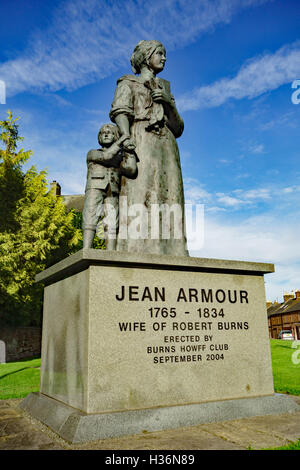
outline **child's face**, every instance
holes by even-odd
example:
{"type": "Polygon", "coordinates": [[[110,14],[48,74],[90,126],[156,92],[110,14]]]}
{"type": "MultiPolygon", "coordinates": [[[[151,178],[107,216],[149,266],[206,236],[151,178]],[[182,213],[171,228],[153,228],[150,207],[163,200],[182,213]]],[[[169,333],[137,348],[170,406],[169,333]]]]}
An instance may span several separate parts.
{"type": "Polygon", "coordinates": [[[99,138],[100,143],[104,146],[107,146],[111,144],[115,141],[115,135],[113,131],[110,127],[105,127],[101,130],[99,138]]]}

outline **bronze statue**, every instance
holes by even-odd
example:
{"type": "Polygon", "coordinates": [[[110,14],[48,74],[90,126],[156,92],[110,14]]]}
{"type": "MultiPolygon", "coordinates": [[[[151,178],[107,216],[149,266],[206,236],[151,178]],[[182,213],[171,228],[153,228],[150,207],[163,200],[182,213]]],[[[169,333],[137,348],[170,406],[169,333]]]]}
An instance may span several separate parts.
{"type": "Polygon", "coordinates": [[[83,213],[83,248],[91,248],[96,231],[100,221],[103,217],[106,249],[113,250],[116,248],[116,236],[118,231],[119,217],[119,197],[121,176],[123,175],[129,178],[134,178],[137,174],[137,161],[135,153],[126,151],[122,148],[122,144],[125,140],[125,136],[120,137],[117,126],[110,124],[105,124],[101,128],[98,134],[98,141],[102,148],[97,150],[90,150],[87,155],[87,164],[88,168],[85,192],[85,199],[83,213]]]}
{"type": "MultiPolygon", "coordinates": [[[[184,211],[184,196],[179,153],[176,138],[181,136],[184,126],[183,122],[177,111],[174,98],[171,93],[169,81],[156,77],[164,68],[166,60],[166,52],[164,47],[159,41],[140,41],[133,52],[131,59],[132,68],[135,75],[125,75],[118,80],[110,115],[111,120],[116,123],[123,138],[123,147],[129,151],[135,150],[139,158],[139,173],[136,179],[123,179],[120,195],[127,198],[127,209],[136,205],[146,210],[147,235],[140,238],[130,237],[130,230],[127,237],[118,238],[117,249],[121,251],[127,251],[187,256],[184,211]],[[172,212],[176,207],[177,215],[172,222],[168,222],[170,229],[169,237],[152,237],[153,231],[152,209],[154,206],[166,209],[172,212]],[[178,218],[178,208],[180,213],[178,218]]],[[[120,224],[130,226],[130,218],[120,206],[120,224]]],[[[163,213],[160,212],[158,224],[165,222],[163,213]]]]}

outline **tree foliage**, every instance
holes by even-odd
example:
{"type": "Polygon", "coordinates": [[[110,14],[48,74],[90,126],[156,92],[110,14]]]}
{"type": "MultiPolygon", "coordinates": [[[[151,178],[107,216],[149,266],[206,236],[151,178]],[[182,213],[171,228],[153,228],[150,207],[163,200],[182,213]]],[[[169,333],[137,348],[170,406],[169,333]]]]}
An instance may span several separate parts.
{"type": "MultiPolygon", "coordinates": [[[[104,228],[101,220],[100,223],[93,241],[92,248],[95,249],[100,249],[105,250],[106,248],[105,239],[104,228]]],[[[82,223],[83,217],[82,213],[75,210],[76,209],[71,209],[72,212],[73,210],[73,223],[74,227],[78,229],[80,231],[81,237],[77,249],[79,249],[83,248],[83,238],[82,223]]]]}
{"type": "Polygon", "coordinates": [[[18,143],[24,139],[18,133],[18,118],[14,119],[9,111],[6,120],[0,122],[0,142],[4,148],[0,153],[0,324],[15,325],[39,325],[41,320],[43,289],[43,285],[35,282],[36,274],[79,249],[82,236],[80,231],[73,223],[74,212],[67,212],[62,200],[49,192],[46,177],[46,171],[38,172],[33,165],[25,172],[23,166],[31,157],[33,151],[18,150],[18,143]]]}

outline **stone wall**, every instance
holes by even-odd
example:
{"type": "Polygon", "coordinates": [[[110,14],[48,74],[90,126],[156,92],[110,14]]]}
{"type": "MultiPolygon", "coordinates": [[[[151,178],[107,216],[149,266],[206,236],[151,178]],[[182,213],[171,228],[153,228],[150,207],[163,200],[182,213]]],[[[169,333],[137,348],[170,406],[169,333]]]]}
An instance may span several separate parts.
{"type": "Polygon", "coordinates": [[[41,355],[41,327],[6,327],[4,328],[0,327],[0,363],[16,361],[41,355]]]}

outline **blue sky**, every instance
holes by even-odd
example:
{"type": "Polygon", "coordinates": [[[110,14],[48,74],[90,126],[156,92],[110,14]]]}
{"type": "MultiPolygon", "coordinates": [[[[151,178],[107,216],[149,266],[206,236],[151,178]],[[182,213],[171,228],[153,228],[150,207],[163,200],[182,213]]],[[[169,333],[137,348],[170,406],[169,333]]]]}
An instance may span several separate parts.
{"type": "Polygon", "coordinates": [[[292,102],[293,82],[300,79],[300,0],[152,0],[113,0],[0,0],[0,79],[6,83],[6,104],[0,104],[0,119],[4,118],[8,109],[20,117],[20,133],[25,137],[24,148],[35,151],[31,161],[39,170],[48,168],[49,182],[55,179],[61,184],[63,194],[79,194],[84,192],[86,169],[85,157],[88,150],[97,147],[97,133],[100,126],[107,121],[117,78],[131,72],[129,58],[139,39],[157,39],[163,42],[167,50],[167,63],[161,76],[169,80],[180,112],[185,122],[185,130],[178,143],[180,149],[186,202],[204,205],[204,242],[194,243],[190,254],[195,256],[275,263],[276,273],[265,276],[267,297],[281,302],[283,291],[300,288],[300,105],[292,102]]]}

